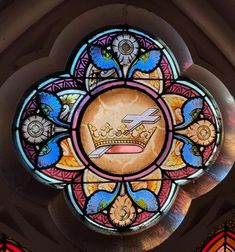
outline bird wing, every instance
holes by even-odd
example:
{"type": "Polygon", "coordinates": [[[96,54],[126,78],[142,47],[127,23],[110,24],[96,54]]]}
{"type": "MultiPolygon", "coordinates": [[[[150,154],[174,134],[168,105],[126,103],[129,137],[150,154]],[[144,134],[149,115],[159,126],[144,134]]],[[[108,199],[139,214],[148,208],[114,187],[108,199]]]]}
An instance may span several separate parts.
{"type": "Polygon", "coordinates": [[[95,214],[103,210],[109,206],[112,203],[120,189],[121,184],[119,183],[118,183],[115,190],[113,192],[109,192],[102,190],[98,191],[91,195],[87,202],[86,211],[87,214],[95,214]]]}
{"type": "Polygon", "coordinates": [[[154,70],[158,65],[160,61],[161,56],[161,52],[158,50],[155,49],[148,51],[140,55],[138,59],[135,61],[133,63],[129,70],[128,74],[128,78],[131,78],[136,70],[139,70],[143,72],[148,73],[154,70]]]}
{"type": "Polygon", "coordinates": [[[185,162],[186,163],[193,167],[198,168],[202,166],[202,157],[196,145],[185,136],[177,135],[174,136],[179,140],[183,142],[183,146],[181,150],[182,156],[185,162]]]}
{"type": "Polygon", "coordinates": [[[96,45],[91,45],[89,50],[92,61],[96,68],[103,70],[115,69],[120,77],[122,77],[122,73],[120,68],[116,60],[115,59],[106,49],[96,45]]]}
{"type": "Polygon", "coordinates": [[[159,208],[159,204],[155,194],[152,192],[146,189],[142,189],[135,191],[133,191],[128,181],[127,183],[126,181],[127,191],[129,195],[136,204],[141,208],[147,211],[157,211],[159,208]]]}
{"type": "Polygon", "coordinates": [[[39,92],[39,99],[41,108],[43,113],[51,120],[59,125],[63,127],[68,127],[68,124],[65,123],[61,121],[59,117],[62,112],[62,106],[61,102],[57,96],[53,94],[45,92],[39,92]]]}
{"type": "Polygon", "coordinates": [[[41,169],[50,167],[54,165],[60,158],[62,154],[62,149],[60,145],[59,146],[59,141],[68,136],[67,132],[56,136],[50,140],[44,145],[41,148],[38,155],[37,162],[37,167],[41,169]]]}
{"type": "Polygon", "coordinates": [[[182,111],[182,115],[184,120],[183,123],[180,124],[176,126],[176,129],[181,129],[187,126],[193,121],[197,118],[201,111],[203,107],[203,99],[201,98],[195,97],[197,98],[193,98],[187,101],[186,102],[183,107],[182,111]]]}

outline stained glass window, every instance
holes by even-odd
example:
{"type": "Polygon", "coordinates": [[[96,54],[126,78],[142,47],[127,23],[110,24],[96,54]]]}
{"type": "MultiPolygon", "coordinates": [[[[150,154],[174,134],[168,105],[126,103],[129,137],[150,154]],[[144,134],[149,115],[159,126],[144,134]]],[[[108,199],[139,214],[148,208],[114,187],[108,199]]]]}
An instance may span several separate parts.
{"type": "Polygon", "coordinates": [[[2,235],[1,239],[0,240],[0,252],[25,252],[29,251],[24,248],[19,244],[13,240],[9,238],[6,237],[6,235],[2,235]]]}
{"type": "Polygon", "coordinates": [[[227,221],[226,221],[212,232],[209,236],[207,240],[204,241],[200,247],[201,248],[196,249],[195,252],[234,252],[235,250],[235,220],[234,216],[227,221]]]}
{"type": "MultiPolygon", "coordinates": [[[[131,27],[122,26],[102,31],[87,37],[74,52],[64,72],[56,73],[36,83],[25,96],[19,106],[14,125],[15,142],[20,156],[28,170],[38,179],[44,183],[65,190],[67,199],[74,211],[99,231],[118,233],[139,231],[156,224],[169,210],[174,202],[180,186],[190,182],[211,169],[220,149],[222,134],[221,116],[215,101],[200,83],[181,76],[178,65],[171,51],[161,40],[131,27]]],[[[183,213],[178,212],[177,218],[181,221],[183,213]]]]}

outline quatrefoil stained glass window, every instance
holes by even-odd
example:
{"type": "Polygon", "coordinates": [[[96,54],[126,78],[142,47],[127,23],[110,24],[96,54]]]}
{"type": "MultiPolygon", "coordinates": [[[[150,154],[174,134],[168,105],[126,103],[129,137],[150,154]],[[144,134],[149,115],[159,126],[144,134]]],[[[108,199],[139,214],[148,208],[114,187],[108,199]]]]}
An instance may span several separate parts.
{"type": "Polygon", "coordinates": [[[65,72],[52,75],[38,82],[25,96],[16,117],[14,132],[16,145],[25,165],[33,175],[41,181],[60,189],[65,189],[67,199],[76,213],[98,229],[116,233],[127,231],[137,231],[157,223],[162,215],[167,212],[173,203],[180,185],[188,183],[200,176],[209,169],[217,156],[222,137],[220,113],[212,97],[201,85],[192,80],[181,77],[178,65],[171,52],[162,41],[136,29],[125,27],[111,29],[107,29],[88,37],[73,53],[65,72]]]}

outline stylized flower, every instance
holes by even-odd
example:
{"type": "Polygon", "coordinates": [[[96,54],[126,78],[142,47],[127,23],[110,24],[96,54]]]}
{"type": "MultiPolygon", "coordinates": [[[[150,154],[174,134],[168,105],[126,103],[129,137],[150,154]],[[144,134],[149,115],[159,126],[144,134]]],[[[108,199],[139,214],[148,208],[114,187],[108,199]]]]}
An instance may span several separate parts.
{"type": "Polygon", "coordinates": [[[214,126],[210,121],[206,120],[200,120],[190,126],[187,130],[187,134],[194,142],[204,146],[207,145],[211,144],[215,139],[216,135],[216,131],[214,126]]]}
{"type": "Polygon", "coordinates": [[[21,110],[17,116],[15,133],[17,146],[21,155],[31,172],[46,183],[66,190],[66,194],[75,211],[93,225],[109,232],[135,231],[159,221],[159,217],[171,207],[177,194],[178,185],[187,183],[207,170],[211,169],[212,160],[216,157],[222,136],[220,116],[214,101],[196,82],[180,77],[174,60],[159,42],[140,32],[120,28],[96,35],[80,48],[76,53],[69,72],[43,81],[27,98],[21,105],[21,110]]]}
{"type": "Polygon", "coordinates": [[[34,115],[30,117],[29,117],[23,122],[22,127],[22,131],[23,135],[29,142],[34,144],[42,142],[47,139],[54,134],[54,125],[48,120],[40,116],[34,115]]]}
{"type": "Polygon", "coordinates": [[[138,42],[137,41],[134,36],[133,36],[129,34],[124,34],[117,36],[113,41],[112,45],[113,47],[113,51],[117,54],[119,61],[119,63],[123,65],[127,65],[131,63],[135,58],[137,55],[139,48],[138,42]]]}
{"type": "Polygon", "coordinates": [[[110,210],[110,217],[113,224],[119,227],[123,227],[128,226],[132,223],[133,223],[136,217],[136,210],[133,205],[130,199],[127,195],[123,195],[125,196],[118,196],[116,200],[114,202],[110,210]]]}

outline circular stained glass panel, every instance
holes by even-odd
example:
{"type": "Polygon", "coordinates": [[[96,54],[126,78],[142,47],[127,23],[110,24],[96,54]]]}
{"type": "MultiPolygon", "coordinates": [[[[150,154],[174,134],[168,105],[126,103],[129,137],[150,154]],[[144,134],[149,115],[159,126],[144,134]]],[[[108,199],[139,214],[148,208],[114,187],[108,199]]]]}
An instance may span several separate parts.
{"type": "Polygon", "coordinates": [[[161,42],[136,29],[121,27],[113,29],[108,29],[88,37],[85,43],[81,44],[71,57],[67,72],[53,75],[43,80],[27,93],[16,116],[14,133],[17,147],[24,163],[33,175],[45,183],[66,190],[66,196],[77,214],[81,215],[98,230],[119,233],[130,231],[137,231],[157,223],[159,219],[173,204],[179,185],[187,183],[212,168],[221,143],[222,131],[220,113],[212,97],[200,84],[180,76],[177,64],[168,48],[161,42]]]}

